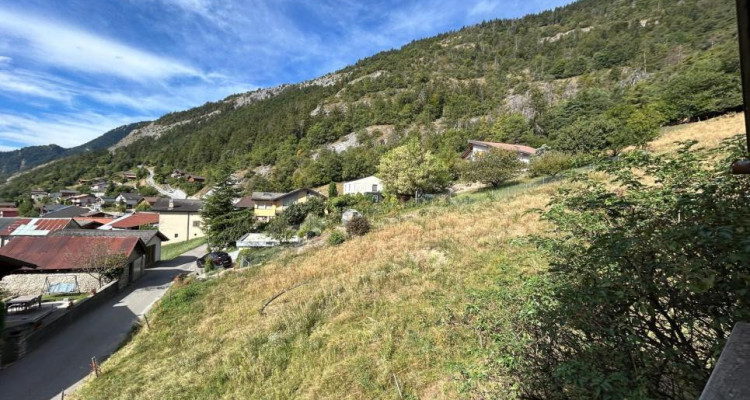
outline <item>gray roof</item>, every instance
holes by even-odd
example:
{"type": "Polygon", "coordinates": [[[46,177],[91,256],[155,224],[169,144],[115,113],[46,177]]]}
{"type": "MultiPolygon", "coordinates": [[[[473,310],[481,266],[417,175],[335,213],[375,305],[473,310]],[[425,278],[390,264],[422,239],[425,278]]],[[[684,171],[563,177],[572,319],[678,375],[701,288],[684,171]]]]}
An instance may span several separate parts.
{"type": "Polygon", "coordinates": [[[151,208],[151,212],[199,212],[202,207],[202,200],[180,199],[172,199],[173,204],[173,208],[169,208],[170,199],[160,198],[151,208]]]}
{"type": "Polygon", "coordinates": [[[4,230],[6,227],[14,223],[17,219],[18,218],[0,218],[0,231],[4,230]]]}
{"type": "Polygon", "coordinates": [[[127,201],[133,201],[131,200],[139,201],[144,197],[137,193],[120,193],[121,196],[127,201]]]}
{"type": "Polygon", "coordinates": [[[306,188],[301,189],[297,189],[287,193],[265,192],[253,192],[251,198],[252,200],[269,201],[274,201],[285,197],[290,196],[299,192],[305,192],[312,195],[319,196],[323,196],[314,190],[306,188]]]}
{"type": "Polygon", "coordinates": [[[75,206],[64,206],[66,207],[56,209],[55,211],[49,212],[40,217],[43,218],[71,218],[80,216],[90,212],[90,210],[86,208],[75,206]]]}
{"type": "Polygon", "coordinates": [[[146,244],[156,236],[163,241],[168,241],[168,238],[158,230],[113,230],[91,229],[66,229],[53,232],[50,236],[66,236],[89,237],[139,237],[146,244]]]}

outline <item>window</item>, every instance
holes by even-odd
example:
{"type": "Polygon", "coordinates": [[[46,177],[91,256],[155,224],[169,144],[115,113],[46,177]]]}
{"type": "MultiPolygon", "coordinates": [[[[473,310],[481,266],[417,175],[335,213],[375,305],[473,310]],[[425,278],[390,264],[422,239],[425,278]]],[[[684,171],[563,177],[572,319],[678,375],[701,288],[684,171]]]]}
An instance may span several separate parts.
{"type": "Polygon", "coordinates": [[[378,192],[378,186],[377,184],[373,184],[372,187],[372,192],[374,193],[378,192]]]}
{"type": "Polygon", "coordinates": [[[199,228],[201,227],[201,221],[193,221],[193,225],[191,226],[199,228]]]}
{"type": "Polygon", "coordinates": [[[174,237],[177,238],[178,238],[178,233],[175,233],[174,237]]]}

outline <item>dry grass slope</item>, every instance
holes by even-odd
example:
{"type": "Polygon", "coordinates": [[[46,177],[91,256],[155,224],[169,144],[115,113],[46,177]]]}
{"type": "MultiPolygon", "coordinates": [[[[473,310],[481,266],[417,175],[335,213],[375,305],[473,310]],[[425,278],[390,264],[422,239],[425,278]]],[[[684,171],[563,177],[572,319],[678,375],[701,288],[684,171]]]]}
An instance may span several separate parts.
{"type": "Polygon", "coordinates": [[[135,399],[206,398],[246,399],[251,398],[399,398],[399,389],[405,398],[460,398],[457,369],[462,365],[481,364],[480,341],[465,314],[469,292],[492,284],[494,275],[501,273],[498,264],[509,263],[517,276],[532,274],[545,266],[539,257],[525,257],[524,245],[512,246],[509,239],[538,231],[541,225],[536,214],[525,212],[531,207],[543,207],[553,188],[549,187],[511,198],[467,204],[460,207],[434,206],[412,214],[397,217],[397,221],[337,247],[327,247],[300,255],[288,253],[261,268],[228,275],[210,284],[194,284],[195,298],[178,307],[166,299],[160,313],[157,306],[150,331],[143,331],[104,364],[104,375],[84,386],[77,398],[135,399]],[[266,317],[258,313],[264,301],[278,292],[304,282],[308,283],[282,296],[266,308],[266,317]]]}
{"type": "MultiPolygon", "coordinates": [[[[433,205],[412,213],[394,216],[369,234],[335,247],[321,247],[299,254],[288,250],[261,267],[236,272],[207,283],[193,283],[174,291],[155,309],[150,330],[144,330],[103,365],[103,377],[87,381],[74,398],[83,399],[249,399],[326,398],[332,399],[485,398],[512,391],[511,383],[497,371],[486,371],[486,358],[499,355],[485,346],[492,341],[477,332],[471,307],[483,307],[483,314],[502,316],[517,310],[512,298],[483,302],[477,294],[502,285],[519,286],[546,266],[543,258],[532,246],[517,238],[542,231],[545,225],[531,209],[544,207],[557,184],[508,195],[490,192],[458,197],[452,204],[433,205]],[[265,301],[283,290],[304,283],[270,303],[263,316],[259,312],[265,301]]],[[[650,146],[655,151],[670,151],[675,141],[694,139],[709,147],[742,130],[741,116],[730,116],[669,129],[650,146]]],[[[508,326],[495,334],[513,334],[512,326],[508,326]]]]}

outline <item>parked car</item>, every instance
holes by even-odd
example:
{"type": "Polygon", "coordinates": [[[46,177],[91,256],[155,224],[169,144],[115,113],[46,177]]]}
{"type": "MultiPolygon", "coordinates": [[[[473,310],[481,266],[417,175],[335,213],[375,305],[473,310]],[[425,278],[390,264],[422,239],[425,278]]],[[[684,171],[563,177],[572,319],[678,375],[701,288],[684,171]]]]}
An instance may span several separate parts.
{"type": "Polygon", "coordinates": [[[200,257],[196,261],[198,268],[204,268],[207,257],[211,257],[214,267],[218,267],[231,268],[232,264],[231,256],[225,252],[212,252],[200,257]]]}

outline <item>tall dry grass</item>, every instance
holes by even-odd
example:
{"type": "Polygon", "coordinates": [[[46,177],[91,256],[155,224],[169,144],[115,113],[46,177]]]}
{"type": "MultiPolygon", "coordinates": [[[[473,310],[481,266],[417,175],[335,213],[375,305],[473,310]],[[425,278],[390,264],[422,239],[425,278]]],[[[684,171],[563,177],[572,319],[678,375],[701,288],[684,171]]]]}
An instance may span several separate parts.
{"type": "MultiPolygon", "coordinates": [[[[400,216],[365,236],[352,239],[339,246],[316,249],[299,255],[289,251],[261,268],[235,273],[212,282],[190,284],[200,288],[194,298],[178,308],[156,307],[151,330],[144,330],[102,366],[104,375],[83,385],[76,399],[257,398],[317,398],[344,399],[381,398],[455,398],[471,396],[462,386],[461,370],[484,364],[481,341],[466,314],[471,292],[494,284],[494,277],[508,273],[497,268],[506,253],[522,251],[510,239],[539,231],[543,224],[530,209],[545,206],[553,187],[546,187],[515,196],[477,201],[459,206],[432,206],[400,216]],[[265,317],[258,312],[266,300],[283,290],[304,283],[266,306],[265,317]]],[[[541,258],[530,255],[512,267],[514,275],[533,273],[545,266],[541,258]]]]}
{"type": "Polygon", "coordinates": [[[650,150],[658,152],[667,152],[676,150],[679,147],[678,142],[693,140],[697,141],[699,147],[708,148],[714,148],[719,146],[723,140],[739,134],[745,134],[744,118],[743,114],[738,113],[736,114],[731,114],[703,121],[663,128],[660,137],[650,143],[648,147],[650,150]]]}

